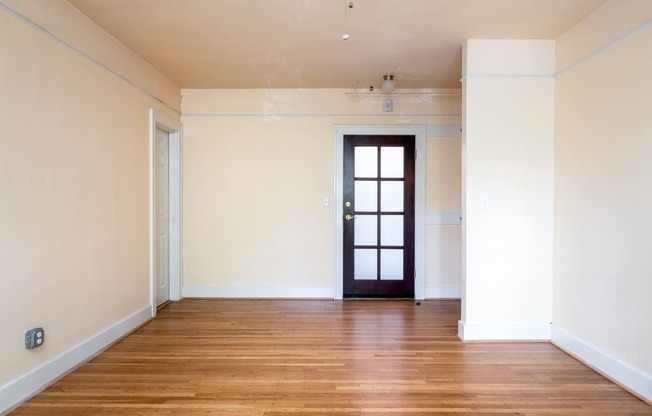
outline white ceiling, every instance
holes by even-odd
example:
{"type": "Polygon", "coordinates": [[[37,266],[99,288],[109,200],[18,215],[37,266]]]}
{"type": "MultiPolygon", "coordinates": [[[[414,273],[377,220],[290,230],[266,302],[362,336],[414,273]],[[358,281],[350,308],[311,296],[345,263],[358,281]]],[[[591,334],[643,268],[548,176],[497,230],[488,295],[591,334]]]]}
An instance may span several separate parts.
{"type": "Polygon", "coordinates": [[[360,88],[380,84],[384,73],[396,74],[397,88],[459,88],[461,72],[461,44],[468,38],[503,39],[554,39],[608,0],[68,0],[96,23],[183,88],[353,88],[355,80],[360,88]],[[341,40],[344,32],[351,34],[348,41],[341,40]],[[348,1],[354,2],[354,9],[347,8],[348,1]]]}

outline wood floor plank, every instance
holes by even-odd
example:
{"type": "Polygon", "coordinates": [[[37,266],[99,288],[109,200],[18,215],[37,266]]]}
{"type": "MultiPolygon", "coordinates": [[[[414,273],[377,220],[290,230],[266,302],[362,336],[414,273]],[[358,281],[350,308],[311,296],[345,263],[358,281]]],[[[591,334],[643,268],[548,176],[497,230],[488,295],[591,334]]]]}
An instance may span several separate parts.
{"type": "Polygon", "coordinates": [[[187,299],[169,305],[159,311],[156,318],[14,411],[11,416],[36,415],[60,416],[125,415],[187,415],[191,416],[230,415],[274,416],[283,415],[485,415],[564,415],[591,416],[652,415],[651,407],[548,343],[461,343],[456,336],[460,309],[459,301],[422,301],[420,307],[409,301],[312,301],[187,299]]]}

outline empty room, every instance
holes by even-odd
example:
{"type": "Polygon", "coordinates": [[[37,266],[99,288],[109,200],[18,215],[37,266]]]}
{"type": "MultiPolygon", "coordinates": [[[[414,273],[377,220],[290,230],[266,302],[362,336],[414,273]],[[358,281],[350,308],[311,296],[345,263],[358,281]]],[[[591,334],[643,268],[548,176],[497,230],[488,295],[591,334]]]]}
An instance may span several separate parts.
{"type": "Polygon", "coordinates": [[[0,294],[0,415],[432,415],[652,415],[652,82],[652,0],[0,0],[0,294]]]}

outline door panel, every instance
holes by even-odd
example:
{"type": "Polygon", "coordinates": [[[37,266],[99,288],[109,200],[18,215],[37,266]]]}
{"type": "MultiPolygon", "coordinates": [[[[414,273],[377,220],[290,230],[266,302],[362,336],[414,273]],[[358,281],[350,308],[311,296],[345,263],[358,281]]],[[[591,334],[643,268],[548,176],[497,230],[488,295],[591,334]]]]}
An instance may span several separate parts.
{"type": "Polygon", "coordinates": [[[344,278],[343,291],[344,297],[414,297],[414,181],[415,171],[414,152],[415,136],[364,136],[344,135],[344,228],[344,278]]]}
{"type": "Polygon", "coordinates": [[[155,265],[156,269],[156,300],[157,306],[169,301],[169,200],[169,133],[156,129],[157,138],[156,143],[157,147],[156,192],[156,229],[157,237],[156,242],[157,246],[155,251],[156,255],[155,265]]]}

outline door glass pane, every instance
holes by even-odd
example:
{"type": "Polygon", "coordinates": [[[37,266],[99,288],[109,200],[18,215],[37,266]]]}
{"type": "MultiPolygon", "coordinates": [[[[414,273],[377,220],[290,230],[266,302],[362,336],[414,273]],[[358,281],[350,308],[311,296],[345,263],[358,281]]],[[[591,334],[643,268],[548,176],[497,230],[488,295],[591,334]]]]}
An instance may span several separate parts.
{"type": "Polygon", "coordinates": [[[377,181],[355,181],[354,198],[354,203],[353,208],[357,211],[368,211],[377,212],[377,194],[378,190],[377,185],[377,181]]]}
{"type": "Polygon", "coordinates": [[[378,147],[354,147],[354,176],[357,177],[376,178],[378,174],[378,147]]]}
{"type": "Polygon", "coordinates": [[[404,174],[404,147],[381,147],[381,177],[386,178],[403,178],[404,174]]]}
{"type": "Polygon", "coordinates": [[[381,245],[396,246],[403,246],[403,233],[404,215],[383,215],[381,218],[381,245]]]}
{"type": "Polygon", "coordinates": [[[354,280],[377,280],[377,250],[373,249],[354,249],[354,280]]]}
{"type": "Polygon", "coordinates": [[[395,249],[389,249],[385,250],[381,250],[381,280],[403,280],[403,250],[395,249]]]}
{"type": "Polygon", "coordinates": [[[354,245],[377,245],[377,215],[358,215],[351,221],[354,221],[354,245]]]}
{"type": "Polygon", "coordinates": [[[403,181],[383,181],[381,184],[381,212],[403,212],[404,208],[404,185],[403,181]]]}

